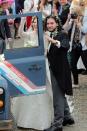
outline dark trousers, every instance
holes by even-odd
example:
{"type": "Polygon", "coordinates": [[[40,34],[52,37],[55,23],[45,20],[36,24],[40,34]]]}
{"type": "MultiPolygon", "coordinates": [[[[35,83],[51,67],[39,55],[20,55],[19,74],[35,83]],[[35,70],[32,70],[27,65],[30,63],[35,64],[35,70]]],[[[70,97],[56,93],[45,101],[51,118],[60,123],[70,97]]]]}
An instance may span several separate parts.
{"type": "Polygon", "coordinates": [[[6,44],[4,39],[0,38],[0,54],[3,54],[5,47],[6,49],[6,44]]]}
{"type": "Polygon", "coordinates": [[[78,74],[77,67],[77,63],[80,57],[81,56],[83,63],[87,71],[87,50],[82,51],[72,50],[71,53],[71,69],[73,77],[74,83],[74,84],[78,84],[78,74]]]}
{"type": "Polygon", "coordinates": [[[53,98],[54,112],[54,122],[52,124],[52,129],[53,127],[56,128],[61,128],[63,123],[63,120],[66,119],[70,119],[71,117],[70,110],[66,99],[65,95],[62,91],[58,85],[58,83],[53,74],[51,70],[51,80],[52,84],[53,98]]]}

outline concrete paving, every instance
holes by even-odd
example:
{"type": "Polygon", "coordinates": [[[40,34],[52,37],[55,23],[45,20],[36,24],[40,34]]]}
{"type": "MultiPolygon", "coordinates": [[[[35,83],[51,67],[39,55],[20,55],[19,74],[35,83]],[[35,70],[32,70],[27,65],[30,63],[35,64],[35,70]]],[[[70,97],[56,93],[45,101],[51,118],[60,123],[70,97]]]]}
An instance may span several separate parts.
{"type": "Polygon", "coordinates": [[[80,87],[79,88],[75,88],[73,89],[74,93],[74,110],[73,114],[75,121],[75,125],[71,126],[64,127],[64,131],[87,131],[87,75],[84,76],[82,75],[79,76],[80,83],[80,87]]]}

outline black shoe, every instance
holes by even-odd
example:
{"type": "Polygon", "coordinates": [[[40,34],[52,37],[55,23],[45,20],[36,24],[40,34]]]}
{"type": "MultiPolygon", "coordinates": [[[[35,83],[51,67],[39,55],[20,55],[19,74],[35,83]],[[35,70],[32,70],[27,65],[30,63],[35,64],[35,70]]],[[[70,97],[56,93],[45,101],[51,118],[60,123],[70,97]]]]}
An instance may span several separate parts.
{"type": "Polygon", "coordinates": [[[65,119],[63,122],[63,126],[70,125],[71,125],[75,124],[75,122],[73,118],[69,118],[71,119],[65,119]]]}
{"type": "Polygon", "coordinates": [[[87,70],[86,70],[81,73],[83,75],[87,75],[87,70]]]}
{"type": "Polygon", "coordinates": [[[77,69],[78,74],[82,74],[85,70],[86,69],[77,69]]]}
{"type": "Polygon", "coordinates": [[[62,127],[60,128],[54,127],[50,127],[50,128],[43,130],[46,131],[63,131],[62,127]]]}

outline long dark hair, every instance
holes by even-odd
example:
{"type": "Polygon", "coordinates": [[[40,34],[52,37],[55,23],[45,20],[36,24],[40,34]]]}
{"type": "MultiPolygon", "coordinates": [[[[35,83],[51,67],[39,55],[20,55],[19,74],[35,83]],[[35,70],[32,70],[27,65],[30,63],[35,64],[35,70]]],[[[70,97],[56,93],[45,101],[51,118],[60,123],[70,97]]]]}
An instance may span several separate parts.
{"type": "MultiPolygon", "coordinates": [[[[39,12],[41,0],[39,0],[37,9],[39,12]]],[[[47,5],[48,1],[49,0],[45,0],[44,6],[47,5]]]]}
{"type": "Polygon", "coordinates": [[[47,16],[44,22],[44,30],[47,31],[48,30],[47,27],[47,20],[51,18],[55,20],[54,21],[58,24],[57,29],[58,32],[62,30],[62,25],[60,19],[58,17],[50,15],[51,16],[47,16]]]}

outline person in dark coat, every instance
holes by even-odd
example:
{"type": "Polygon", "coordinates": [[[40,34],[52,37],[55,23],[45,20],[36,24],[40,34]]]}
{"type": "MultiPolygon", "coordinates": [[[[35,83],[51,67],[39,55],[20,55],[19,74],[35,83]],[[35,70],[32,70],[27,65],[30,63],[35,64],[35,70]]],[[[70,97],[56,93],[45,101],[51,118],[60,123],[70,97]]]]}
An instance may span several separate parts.
{"type": "Polygon", "coordinates": [[[45,24],[46,28],[50,33],[51,31],[51,36],[55,41],[56,39],[56,44],[50,42],[48,51],[47,55],[50,67],[51,77],[52,86],[53,94],[54,113],[54,122],[53,122],[51,127],[46,130],[49,131],[62,131],[63,129],[63,125],[65,125],[70,124],[68,125],[74,124],[74,120],[71,116],[68,104],[66,99],[65,94],[69,95],[73,95],[72,87],[71,74],[69,67],[69,64],[67,58],[67,52],[69,48],[69,42],[68,35],[64,32],[59,24],[59,19],[58,19],[54,16],[48,16],[46,19],[45,24]]]}
{"type": "MultiPolygon", "coordinates": [[[[21,13],[24,8],[24,1],[26,0],[15,0],[15,6],[16,14],[20,14],[20,11],[21,13]]],[[[15,37],[14,35],[15,39],[17,38],[20,38],[20,36],[18,36],[18,29],[20,24],[21,18],[16,18],[14,21],[15,33],[15,37]]]]}
{"type": "MultiPolygon", "coordinates": [[[[5,41],[5,35],[7,38],[11,38],[11,34],[10,30],[7,19],[2,19],[4,20],[0,20],[0,38],[4,39],[5,41]]],[[[1,15],[6,15],[5,11],[4,13],[3,11],[1,15]]]]}
{"type": "Polygon", "coordinates": [[[62,25],[64,25],[65,24],[68,17],[68,15],[70,11],[70,5],[67,0],[60,0],[59,2],[61,6],[60,7],[59,13],[59,17],[61,20],[62,25]]]}
{"type": "MultiPolygon", "coordinates": [[[[1,20],[0,21],[0,54],[3,54],[3,52],[6,47],[5,39],[7,36],[8,41],[11,41],[12,40],[11,33],[9,26],[8,21],[7,19],[3,19],[1,20]]],[[[6,15],[6,13],[3,9],[1,13],[0,11],[0,15],[6,15]]]]}

